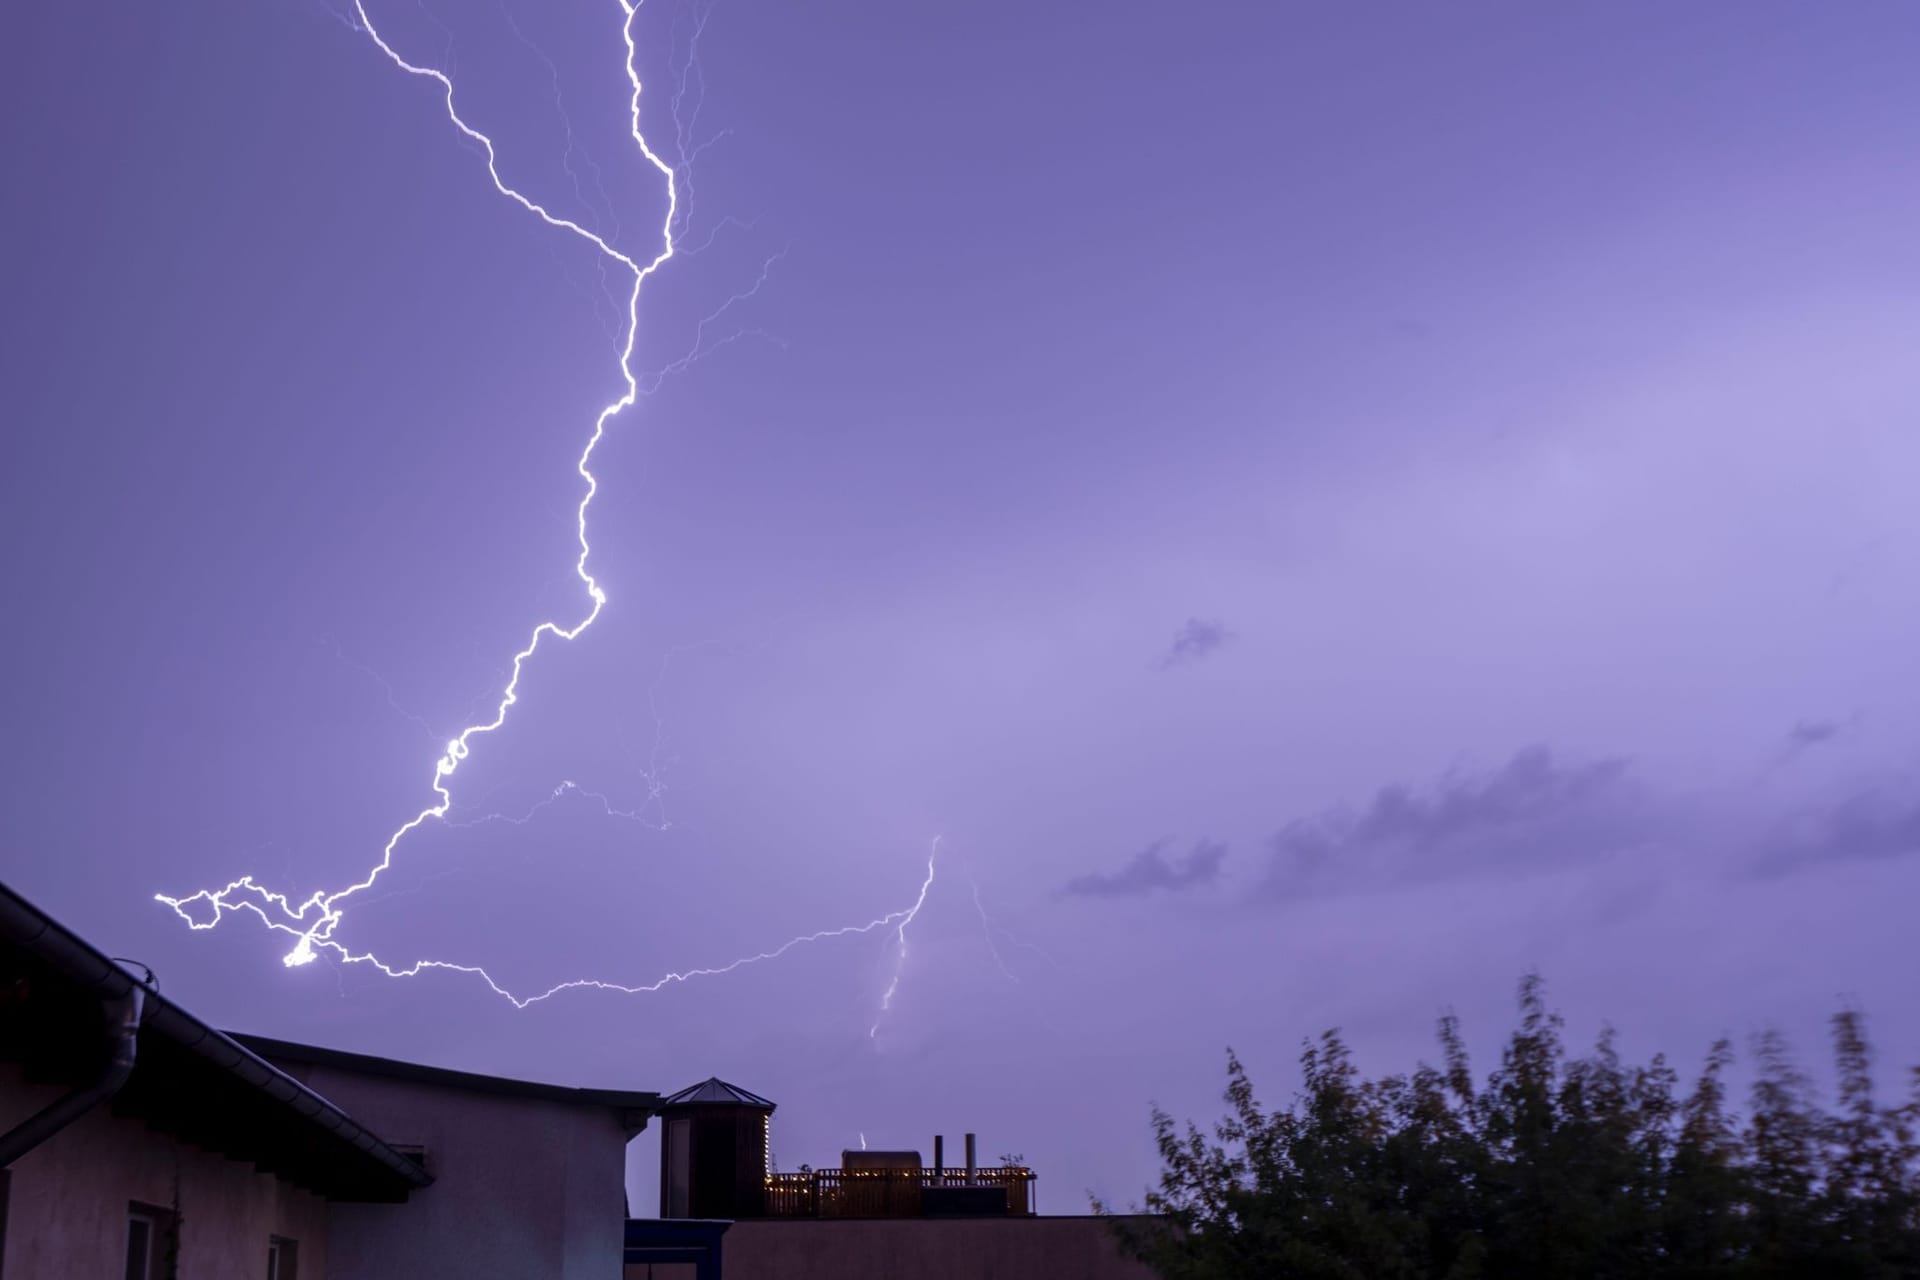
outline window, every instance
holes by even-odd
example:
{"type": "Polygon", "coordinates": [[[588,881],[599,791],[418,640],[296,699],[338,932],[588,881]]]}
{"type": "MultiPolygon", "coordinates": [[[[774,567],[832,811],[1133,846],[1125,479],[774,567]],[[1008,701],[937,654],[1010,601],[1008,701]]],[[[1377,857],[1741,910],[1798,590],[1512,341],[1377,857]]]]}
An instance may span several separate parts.
{"type": "Polygon", "coordinates": [[[129,1206],[126,1246],[125,1280],[174,1280],[177,1247],[176,1220],[171,1210],[135,1202],[129,1206]]]}
{"type": "Polygon", "coordinates": [[[130,1215],[126,1255],[126,1280],[147,1280],[151,1274],[151,1266],[153,1246],[153,1222],[146,1215],[135,1213],[130,1215]]]}
{"type": "Polygon", "coordinates": [[[277,1236],[270,1238],[267,1257],[266,1280],[296,1280],[297,1245],[295,1241],[277,1236]]]}

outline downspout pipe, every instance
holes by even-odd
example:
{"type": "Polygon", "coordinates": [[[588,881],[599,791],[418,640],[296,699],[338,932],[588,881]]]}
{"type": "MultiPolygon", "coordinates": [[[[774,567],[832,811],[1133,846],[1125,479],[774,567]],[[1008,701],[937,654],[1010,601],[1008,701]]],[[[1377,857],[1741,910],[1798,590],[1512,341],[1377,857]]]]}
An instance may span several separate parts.
{"type": "Polygon", "coordinates": [[[0,1138],[0,1168],[7,1167],[117,1093],[131,1076],[135,1063],[139,1028],[144,1006],[144,988],[132,982],[124,993],[101,1000],[105,1023],[111,1038],[108,1058],[101,1071],[90,1081],[82,1084],[47,1105],[0,1138]]]}
{"type": "Polygon", "coordinates": [[[107,1063],[93,1079],[61,1095],[0,1136],[0,1169],[7,1167],[121,1090],[121,1086],[132,1074],[132,1059],[140,1041],[140,1012],[146,1003],[144,988],[131,983],[123,993],[100,1001],[110,1040],[107,1063]]]}

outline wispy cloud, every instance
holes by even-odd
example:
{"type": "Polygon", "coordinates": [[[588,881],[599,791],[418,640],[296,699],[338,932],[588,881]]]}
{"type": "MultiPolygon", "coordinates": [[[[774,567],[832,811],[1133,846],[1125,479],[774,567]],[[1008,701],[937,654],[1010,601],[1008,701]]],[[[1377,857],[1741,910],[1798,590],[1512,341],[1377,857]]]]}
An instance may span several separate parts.
{"type": "Polygon", "coordinates": [[[1206,618],[1188,618],[1187,624],[1173,635],[1173,642],[1153,665],[1165,672],[1181,666],[1189,666],[1216,652],[1233,638],[1233,633],[1222,624],[1206,618]]]}
{"type": "Polygon", "coordinates": [[[1195,663],[1216,652],[1234,637],[1220,621],[1189,618],[1177,634],[1168,650],[1154,664],[1162,670],[1195,663]]]}
{"type": "Polygon", "coordinates": [[[1184,858],[1170,859],[1164,853],[1166,841],[1157,841],[1141,851],[1116,871],[1083,875],[1068,882],[1061,891],[1065,895],[1096,897],[1123,897],[1140,896],[1160,891],[1179,892],[1208,884],[1218,879],[1227,848],[1224,843],[1201,839],[1184,858]]]}

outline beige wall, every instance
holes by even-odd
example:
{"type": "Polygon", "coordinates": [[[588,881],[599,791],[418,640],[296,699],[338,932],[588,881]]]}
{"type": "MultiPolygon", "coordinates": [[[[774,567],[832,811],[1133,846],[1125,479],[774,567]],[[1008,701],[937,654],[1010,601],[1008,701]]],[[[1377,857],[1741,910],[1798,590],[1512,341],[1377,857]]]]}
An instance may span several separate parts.
{"type": "Polygon", "coordinates": [[[329,1250],[331,1280],[407,1280],[441,1276],[472,1280],[613,1280],[621,1274],[624,1224],[625,1135],[613,1110],[510,1097],[362,1074],[330,1065],[277,1064],[391,1144],[424,1146],[434,1183],[402,1205],[334,1205],[329,1250]]]}
{"type": "Polygon", "coordinates": [[[746,1220],[735,1223],[722,1239],[725,1280],[845,1280],[849,1277],[911,1277],[915,1280],[1154,1280],[1151,1270],[1119,1254],[1106,1223],[1089,1216],[934,1220],[746,1220]]]}
{"type": "MultiPolygon", "coordinates": [[[[9,1280],[123,1276],[129,1202],[136,1201],[177,1209],[180,1222],[180,1275],[198,1280],[252,1280],[264,1276],[269,1237],[277,1235],[297,1241],[299,1280],[322,1280],[326,1275],[326,1201],[249,1165],[181,1144],[135,1121],[114,1117],[103,1104],[13,1164],[1,1273],[9,1280]]],[[[28,1083],[14,1064],[0,1064],[0,1131],[10,1128],[64,1090],[28,1083]]]]}

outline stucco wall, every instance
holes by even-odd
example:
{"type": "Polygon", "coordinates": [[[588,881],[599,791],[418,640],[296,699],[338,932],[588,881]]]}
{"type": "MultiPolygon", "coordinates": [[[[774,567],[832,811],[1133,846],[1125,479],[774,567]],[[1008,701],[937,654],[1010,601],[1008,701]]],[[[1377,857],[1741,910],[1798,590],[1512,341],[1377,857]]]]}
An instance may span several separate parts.
{"type": "MultiPolygon", "coordinates": [[[[180,1222],[180,1275],[198,1280],[255,1280],[264,1275],[269,1238],[276,1235],[297,1241],[299,1280],[322,1280],[326,1275],[327,1202],[254,1167],[182,1144],[100,1106],[13,1164],[1,1271],[7,1278],[116,1277],[124,1274],[129,1202],[177,1208],[180,1222]]],[[[0,1131],[4,1131],[62,1092],[59,1088],[28,1084],[13,1064],[0,1064],[0,1131]]]]}
{"type": "Polygon", "coordinates": [[[745,1220],[734,1223],[723,1239],[724,1280],[845,1280],[849,1277],[911,1277],[915,1280],[1155,1280],[1150,1269],[1119,1254],[1106,1223],[1092,1216],[932,1220],[745,1220]]]}
{"type": "Polygon", "coordinates": [[[402,1280],[443,1275],[468,1280],[612,1280],[621,1273],[624,1217],[625,1136],[612,1110],[509,1097],[359,1073],[333,1066],[279,1063],[287,1071],[392,1144],[424,1146],[434,1183],[401,1205],[334,1205],[329,1250],[330,1280],[402,1280]]]}

